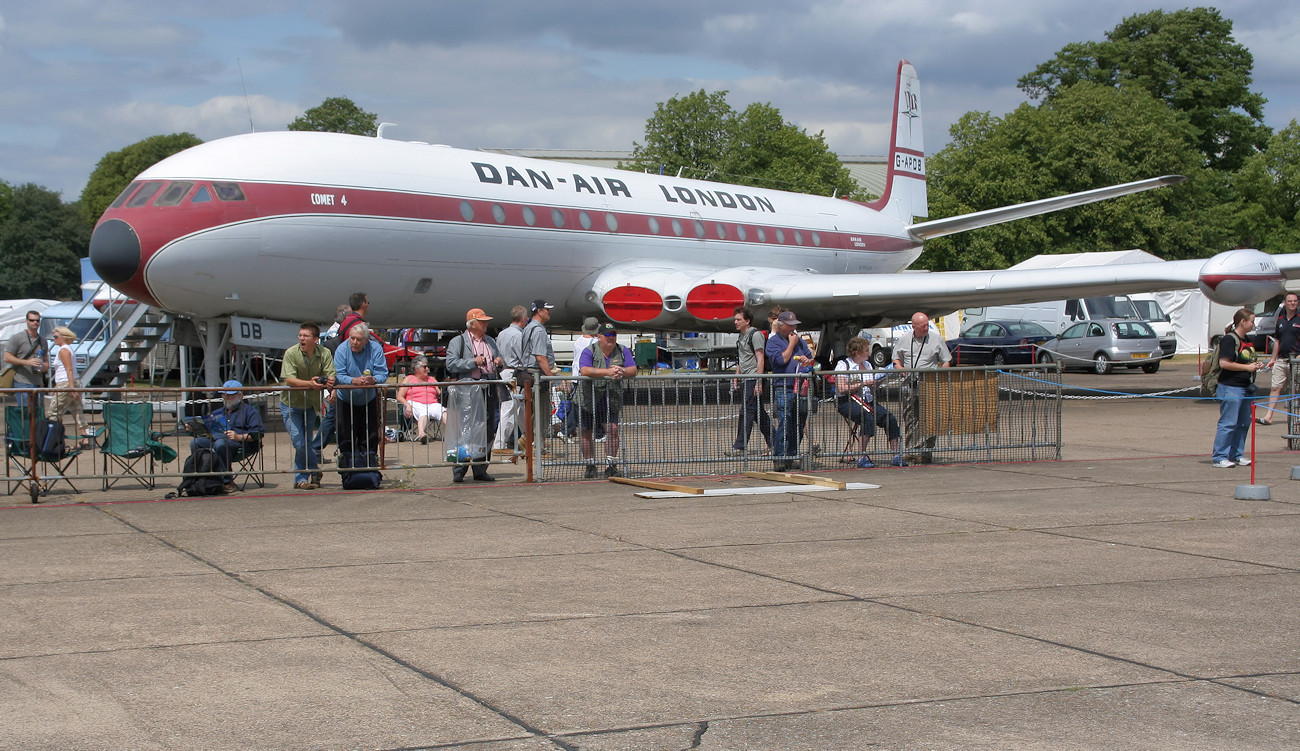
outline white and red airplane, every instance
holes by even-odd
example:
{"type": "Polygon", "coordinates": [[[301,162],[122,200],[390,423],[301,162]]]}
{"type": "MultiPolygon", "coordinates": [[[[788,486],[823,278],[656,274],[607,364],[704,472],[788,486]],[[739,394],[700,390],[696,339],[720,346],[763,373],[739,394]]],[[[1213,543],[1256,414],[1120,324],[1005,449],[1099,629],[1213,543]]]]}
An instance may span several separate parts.
{"type": "Polygon", "coordinates": [[[1286,277],[1300,275],[1300,254],[1272,256],[1249,248],[1224,252],[1210,259],[1048,270],[1013,270],[898,274],[916,259],[927,239],[1180,182],[1180,176],[1167,176],[934,221],[914,221],[927,213],[919,83],[911,63],[899,62],[887,188],[880,200],[865,204],[817,196],[516,157],[419,143],[316,132],[269,132],[225,138],[188,149],[143,171],[104,213],[93,234],[89,252],[96,272],[125,295],[201,320],[235,315],[289,321],[330,320],[337,304],[354,291],[366,291],[372,303],[368,316],[373,325],[461,328],[467,308],[481,307],[504,323],[512,306],[541,298],[553,303],[552,324],[576,328],[584,316],[599,315],[633,329],[730,330],[733,307],[782,304],[838,342],[863,326],[908,319],[917,309],[937,314],[965,307],[1200,286],[1213,300],[1231,305],[1262,300],[1279,291],[1286,277]]]}

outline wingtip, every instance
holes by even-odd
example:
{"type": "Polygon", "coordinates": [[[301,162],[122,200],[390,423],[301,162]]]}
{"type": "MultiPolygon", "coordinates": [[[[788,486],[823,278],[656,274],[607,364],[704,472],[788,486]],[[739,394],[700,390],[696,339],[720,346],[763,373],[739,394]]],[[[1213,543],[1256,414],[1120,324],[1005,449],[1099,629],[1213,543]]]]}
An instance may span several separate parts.
{"type": "Polygon", "coordinates": [[[1163,185],[1175,185],[1186,181],[1186,176],[1180,175],[1165,175],[1158,178],[1163,185]]]}

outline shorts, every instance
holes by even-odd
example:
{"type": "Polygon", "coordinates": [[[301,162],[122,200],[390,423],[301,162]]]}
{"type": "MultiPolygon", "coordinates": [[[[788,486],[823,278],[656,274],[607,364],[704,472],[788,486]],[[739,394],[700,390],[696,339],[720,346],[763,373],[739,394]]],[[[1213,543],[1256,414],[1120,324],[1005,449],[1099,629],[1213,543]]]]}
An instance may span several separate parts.
{"type": "Polygon", "coordinates": [[[602,394],[595,397],[595,405],[583,405],[579,410],[579,424],[583,430],[591,430],[597,425],[618,424],[621,403],[609,401],[606,394],[602,394]]]}
{"type": "Polygon", "coordinates": [[[1271,383],[1270,388],[1273,390],[1282,390],[1288,382],[1292,361],[1279,358],[1273,367],[1271,373],[1271,383]]]}
{"type": "Polygon", "coordinates": [[[417,419],[422,417],[426,417],[433,420],[442,421],[444,412],[443,406],[439,403],[426,404],[415,402],[407,402],[412,410],[412,418],[417,419]]]}

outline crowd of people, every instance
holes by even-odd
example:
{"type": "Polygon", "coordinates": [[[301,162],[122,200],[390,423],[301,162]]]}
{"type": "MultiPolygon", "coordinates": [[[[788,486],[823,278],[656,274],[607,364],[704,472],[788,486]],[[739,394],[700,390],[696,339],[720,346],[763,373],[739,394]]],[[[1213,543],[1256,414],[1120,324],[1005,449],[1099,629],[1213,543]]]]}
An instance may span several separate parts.
{"type": "MultiPolygon", "coordinates": [[[[530,432],[522,429],[522,393],[538,378],[559,373],[547,325],[554,305],[540,299],[512,308],[509,322],[495,338],[488,331],[492,317],[479,307],[467,311],[464,331],[448,341],[445,360],[446,380],[440,387],[425,356],[416,357],[396,390],[397,407],[421,444],[427,444],[434,425],[445,431],[450,417],[455,424],[447,436],[454,482],[495,480],[488,471],[491,455],[523,452],[530,432]]],[[[341,467],[376,467],[384,417],[380,387],[391,377],[384,347],[365,319],[371,301],[357,292],[338,311],[333,326],[325,332],[313,321],[300,325],[297,343],[284,352],[281,371],[280,413],[294,450],[294,488],[312,490],[322,486],[322,451],[337,439],[341,467]]],[[[937,436],[925,433],[918,371],[950,367],[952,355],[924,312],[915,313],[893,350],[892,375],[871,366],[869,341],[854,336],[830,376],[836,408],[851,433],[840,460],[865,469],[876,466],[868,446],[883,429],[892,467],[931,462],[937,436]],[[901,421],[873,396],[881,380],[893,376],[901,387],[901,421]]],[[[812,338],[799,334],[796,312],[776,306],[769,312],[767,330],[756,327],[752,310],[737,306],[733,318],[737,339],[733,389],[739,410],[731,455],[747,454],[755,424],[777,471],[794,469],[807,425],[815,361],[812,338]]],[[[1260,360],[1249,338],[1255,316],[1248,308],[1237,311],[1219,343],[1215,383],[1220,412],[1211,459],[1216,468],[1250,464],[1243,452],[1255,401],[1255,372],[1271,369],[1271,392],[1256,421],[1270,425],[1293,358],[1300,358],[1300,297],[1290,292],[1279,312],[1269,360],[1260,360]]],[[[625,384],[639,372],[631,349],[618,343],[616,325],[587,317],[574,344],[573,372],[585,380],[560,385],[569,407],[561,431],[578,435],[587,478],[619,475],[619,422],[625,384]]],[[[56,419],[71,412],[78,440],[86,444],[94,434],[86,420],[73,353],[74,333],[62,325],[52,330],[53,345],[46,354],[38,311],[27,311],[26,328],[5,341],[3,360],[18,405],[27,405],[27,389],[44,388],[47,378],[54,389],[47,412],[56,419]]],[[[232,462],[257,450],[264,429],[260,412],[242,400],[241,383],[231,380],[221,386],[222,405],[206,417],[204,434],[193,437],[191,450],[212,450],[223,460],[225,489],[233,490],[232,462]]],[[[551,415],[551,389],[541,389],[537,411],[551,415]]]]}

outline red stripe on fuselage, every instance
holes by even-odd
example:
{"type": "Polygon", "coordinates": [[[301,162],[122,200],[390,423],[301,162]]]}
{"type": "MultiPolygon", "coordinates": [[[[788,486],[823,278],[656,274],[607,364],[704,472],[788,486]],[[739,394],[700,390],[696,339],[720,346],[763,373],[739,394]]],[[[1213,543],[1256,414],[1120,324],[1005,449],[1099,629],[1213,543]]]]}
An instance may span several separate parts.
{"type": "Polygon", "coordinates": [[[109,209],[100,220],[115,218],[129,223],[140,237],[142,259],[135,277],[119,287],[129,294],[148,297],[142,273],[152,255],[176,240],[211,229],[248,221],[291,216],[357,216],[442,223],[466,223],[522,229],[587,232],[805,248],[811,250],[891,253],[912,250],[916,244],[903,237],[814,229],[799,226],[708,220],[666,213],[655,215],[535,204],[496,202],[484,199],[333,186],[271,183],[240,182],[245,201],[210,201],[192,204],[189,199],[205,181],[195,180],[195,189],[178,205],[159,207],[150,206],[109,209]],[[563,224],[557,227],[552,215],[558,210],[563,224]],[[674,220],[682,228],[679,235],[674,229],[674,220]]]}

